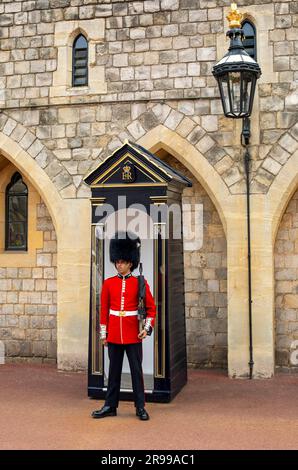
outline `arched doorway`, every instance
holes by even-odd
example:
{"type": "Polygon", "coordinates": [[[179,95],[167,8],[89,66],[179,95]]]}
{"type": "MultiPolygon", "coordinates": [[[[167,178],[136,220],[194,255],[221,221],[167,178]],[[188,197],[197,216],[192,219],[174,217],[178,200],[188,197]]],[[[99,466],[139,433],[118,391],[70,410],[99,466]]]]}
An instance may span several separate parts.
{"type": "Polygon", "coordinates": [[[57,250],[57,356],[58,368],[66,370],[85,370],[87,366],[88,320],[90,258],[90,220],[89,201],[85,199],[62,198],[56,186],[47,174],[32,157],[15,140],[0,132],[0,154],[11,162],[35,189],[41,197],[47,208],[53,223],[58,241],[57,250]]]}
{"type": "Polygon", "coordinates": [[[188,141],[164,126],[160,125],[149,131],[138,142],[155,153],[163,149],[178,160],[202,186],[213,203],[219,217],[226,237],[227,247],[227,263],[228,269],[226,273],[227,279],[227,352],[228,373],[230,377],[248,377],[249,350],[248,343],[248,309],[247,286],[247,261],[245,255],[247,247],[245,242],[246,236],[246,208],[245,195],[232,195],[220,176],[200,151],[188,141]]]}
{"type": "Polygon", "coordinates": [[[207,192],[186,167],[170,153],[163,149],[155,152],[158,157],[165,161],[172,167],[192,180],[193,187],[183,189],[182,198],[184,209],[184,223],[191,226],[187,228],[194,231],[194,225],[198,220],[197,233],[197,246],[192,247],[184,244],[185,296],[185,303],[187,342],[187,361],[189,367],[201,367],[227,368],[228,349],[227,338],[228,323],[227,310],[227,244],[224,230],[217,211],[207,192]],[[186,218],[186,212],[191,211],[191,215],[186,218]]]}
{"type": "Polygon", "coordinates": [[[298,344],[298,188],[291,198],[281,219],[276,237],[274,249],[275,273],[275,366],[279,369],[298,370],[298,364],[296,351],[298,344]]]}
{"type": "Polygon", "coordinates": [[[57,359],[57,242],[56,232],[50,215],[46,205],[33,185],[18,169],[13,163],[0,154],[0,307],[0,339],[3,345],[6,362],[15,362],[56,363],[57,359]],[[18,196],[17,188],[22,186],[26,189],[25,193],[18,196]]]}

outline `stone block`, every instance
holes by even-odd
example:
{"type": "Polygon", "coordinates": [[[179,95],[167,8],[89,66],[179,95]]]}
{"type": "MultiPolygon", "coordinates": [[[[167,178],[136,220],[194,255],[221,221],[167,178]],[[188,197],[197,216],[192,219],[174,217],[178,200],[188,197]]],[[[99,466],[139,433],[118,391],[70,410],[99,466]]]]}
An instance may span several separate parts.
{"type": "Polygon", "coordinates": [[[183,63],[184,62],[192,62],[196,61],[196,49],[192,48],[188,48],[190,49],[186,49],[178,51],[178,61],[183,63]]]}
{"type": "Polygon", "coordinates": [[[275,57],[274,60],[274,71],[279,72],[289,70],[289,57],[285,57],[281,56],[282,57],[275,57]]]}
{"type": "Polygon", "coordinates": [[[44,341],[33,341],[32,346],[32,352],[33,356],[38,357],[46,357],[47,355],[47,343],[44,341]]]}
{"type": "Polygon", "coordinates": [[[182,137],[186,137],[194,128],[196,125],[190,118],[186,117],[185,117],[181,122],[177,128],[176,127],[176,132],[182,136],[182,137]]]}
{"type": "Polygon", "coordinates": [[[175,78],[174,80],[174,84],[175,88],[182,89],[192,88],[192,78],[188,77],[181,77],[179,78],[175,78]]]}
{"type": "Polygon", "coordinates": [[[163,37],[165,38],[158,38],[150,39],[150,50],[156,51],[157,50],[161,50],[159,51],[170,49],[172,49],[172,38],[167,38],[163,37]]]}
{"type": "Polygon", "coordinates": [[[167,77],[168,73],[168,69],[167,65],[153,65],[151,69],[151,78],[156,79],[167,77]]]}
{"type": "Polygon", "coordinates": [[[144,11],[147,12],[151,13],[160,11],[160,0],[146,0],[148,1],[144,2],[144,11]]]}
{"type": "Polygon", "coordinates": [[[47,342],[47,357],[50,358],[56,358],[57,356],[57,343],[54,341],[51,341],[47,342]]]}
{"type": "Polygon", "coordinates": [[[190,42],[190,38],[188,37],[179,36],[173,38],[173,49],[185,49],[189,48],[190,42]]]}
{"type": "Polygon", "coordinates": [[[262,165],[264,169],[265,169],[274,175],[277,175],[279,172],[281,168],[281,165],[276,161],[269,157],[267,157],[262,165]]]}
{"type": "Polygon", "coordinates": [[[55,316],[51,315],[52,316],[44,316],[44,318],[43,322],[44,328],[51,329],[55,329],[57,325],[56,326],[57,321],[55,316]]]}
{"type": "Polygon", "coordinates": [[[101,3],[100,5],[96,5],[95,10],[95,17],[108,17],[112,16],[112,4],[105,4],[101,3]]]}
{"type": "Polygon", "coordinates": [[[179,0],[161,0],[161,10],[177,10],[179,7],[179,0]]]}
{"type": "Polygon", "coordinates": [[[185,63],[181,64],[177,63],[178,64],[170,64],[169,67],[169,77],[183,77],[187,75],[187,66],[185,63]]]}
{"type": "Polygon", "coordinates": [[[139,24],[142,26],[149,26],[153,25],[153,15],[151,14],[146,14],[142,15],[139,15],[139,24]]]}
{"type": "Polygon", "coordinates": [[[261,131],[261,140],[262,144],[272,144],[278,141],[278,140],[283,133],[283,130],[277,129],[273,129],[271,130],[265,131],[261,131]]]}
{"type": "Polygon", "coordinates": [[[149,130],[157,126],[159,122],[157,118],[153,112],[146,112],[142,114],[140,118],[140,121],[144,129],[148,131],[149,130]]]}
{"type": "Polygon", "coordinates": [[[0,17],[0,26],[3,27],[8,26],[12,26],[13,24],[13,15],[11,14],[1,14],[0,17]]]}
{"type": "Polygon", "coordinates": [[[137,140],[143,136],[146,132],[138,120],[134,121],[128,126],[127,127],[128,130],[135,140],[137,140]]]}
{"type": "Polygon", "coordinates": [[[177,24],[169,24],[171,25],[166,25],[162,27],[162,36],[167,37],[172,37],[177,36],[179,32],[177,24]]]}
{"type": "Polygon", "coordinates": [[[207,14],[208,10],[199,8],[198,10],[194,9],[189,11],[189,21],[192,22],[206,22],[207,20],[207,14]]]}
{"type": "Polygon", "coordinates": [[[44,267],[46,267],[51,266],[52,260],[52,255],[50,254],[37,254],[37,266],[44,267]]]}
{"type": "MultiPolygon", "coordinates": [[[[145,32],[146,32],[145,28],[134,28],[130,29],[130,38],[134,40],[138,39],[142,39],[145,38],[145,32]]],[[[118,66],[120,65],[115,65],[118,66]]]]}
{"type": "Polygon", "coordinates": [[[216,51],[215,47],[202,47],[204,48],[199,48],[197,51],[197,60],[200,61],[209,61],[216,60],[216,51]]]}
{"type": "Polygon", "coordinates": [[[296,294],[286,294],[284,297],[284,304],[285,308],[289,309],[293,309],[293,308],[297,309],[298,307],[298,295],[296,294]]]}
{"type": "Polygon", "coordinates": [[[172,110],[167,118],[165,122],[165,126],[173,130],[175,130],[183,118],[183,114],[178,112],[179,111],[172,110]]]}
{"type": "Polygon", "coordinates": [[[6,356],[9,357],[14,357],[19,356],[20,352],[20,343],[17,341],[13,341],[9,340],[11,341],[6,342],[5,346],[6,356]]]}
{"type": "Polygon", "coordinates": [[[200,126],[196,126],[192,132],[188,135],[187,139],[192,145],[196,145],[198,141],[202,138],[205,132],[204,131],[200,126]]]}
{"type": "Polygon", "coordinates": [[[294,153],[298,146],[298,142],[294,139],[287,133],[280,139],[279,144],[280,146],[290,153],[294,153]]]}

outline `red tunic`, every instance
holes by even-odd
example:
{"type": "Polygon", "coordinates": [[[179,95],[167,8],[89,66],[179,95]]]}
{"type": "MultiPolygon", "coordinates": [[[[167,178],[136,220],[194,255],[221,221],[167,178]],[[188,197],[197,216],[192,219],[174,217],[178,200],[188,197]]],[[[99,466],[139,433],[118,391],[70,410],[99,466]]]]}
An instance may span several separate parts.
{"type": "MultiPolygon", "coordinates": [[[[117,275],[106,279],[103,283],[101,294],[100,321],[100,327],[106,326],[107,334],[107,341],[112,343],[123,344],[138,343],[143,341],[137,337],[139,333],[138,315],[130,316],[117,316],[109,313],[110,309],[117,311],[136,311],[138,307],[138,278],[132,275],[126,276],[117,275]]],[[[147,319],[151,318],[151,325],[153,328],[156,314],[156,306],[147,281],[145,280],[146,289],[145,300],[147,319]]]]}

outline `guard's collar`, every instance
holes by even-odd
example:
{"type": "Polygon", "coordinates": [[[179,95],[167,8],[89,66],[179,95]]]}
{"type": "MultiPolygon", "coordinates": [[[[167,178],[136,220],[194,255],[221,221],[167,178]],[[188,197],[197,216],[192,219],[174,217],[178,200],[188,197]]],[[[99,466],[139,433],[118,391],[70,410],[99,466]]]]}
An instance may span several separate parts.
{"type": "Polygon", "coordinates": [[[122,279],[126,279],[132,276],[132,273],[128,273],[127,275],[123,276],[119,273],[117,273],[117,276],[122,279]]]}

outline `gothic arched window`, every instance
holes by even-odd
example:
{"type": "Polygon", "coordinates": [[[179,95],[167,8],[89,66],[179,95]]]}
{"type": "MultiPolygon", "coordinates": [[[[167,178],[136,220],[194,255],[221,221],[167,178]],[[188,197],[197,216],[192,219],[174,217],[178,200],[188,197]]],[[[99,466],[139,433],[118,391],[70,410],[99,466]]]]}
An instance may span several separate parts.
{"type": "Polygon", "coordinates": [[[244,33],[244,35],[243,44],[246,51],[254,60],[257,60],[257,56],[256,35],[256,30],[254,25],[251,21],[247,20],[245,20],[242,24],[242,29],[244,33]]]}
{"type": "Polygon", "coordinates": [[[5,250],[27,250],[28,217],[28,189],[26,185],[23,181],[21,174],[17,172],[12,176],[11,180],[6,189],[6,203],[5,226],[5,250]]]}
{"type": "Polygon", "coordinates": [[[80,86],[84,86],[88,85],[88,42],[83,34],[79,34],[75,39],[73,43],[72,78],[72,87],[80,86]]]}

